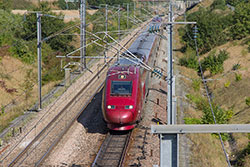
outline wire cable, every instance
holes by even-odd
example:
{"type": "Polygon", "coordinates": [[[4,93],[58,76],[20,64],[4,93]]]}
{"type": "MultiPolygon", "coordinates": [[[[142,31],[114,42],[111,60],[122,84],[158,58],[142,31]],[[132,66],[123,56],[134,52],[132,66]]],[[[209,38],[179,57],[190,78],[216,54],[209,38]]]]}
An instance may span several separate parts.
{"type": "MultiPolygon", "coordinates": [[[[209,104],[213,118],[215,124],[217,124],[216,118],[214,112],[212,104],[211,96],[210,98],[208,88],[206,81],[205,80],[204,74],[203,72],[201,63],[199,59],[199,55],[197,43],[196,36],[196,34],[194,40],[195,42],[196,54],[197,56],[200,70],[203,84],[205,88],[206,92],[206,95],[208,99],[209,104]]],[[[220,140],[223,151],[226,158],[226,159],[228,166],[229,167],[231,167],[231,164],[228,156],[226,152],[224,143],[221,136],[221,133],[218,133],[220,140]]],[[[195,34],[197,30],[197,26],[195,26],[195,34]]]]}

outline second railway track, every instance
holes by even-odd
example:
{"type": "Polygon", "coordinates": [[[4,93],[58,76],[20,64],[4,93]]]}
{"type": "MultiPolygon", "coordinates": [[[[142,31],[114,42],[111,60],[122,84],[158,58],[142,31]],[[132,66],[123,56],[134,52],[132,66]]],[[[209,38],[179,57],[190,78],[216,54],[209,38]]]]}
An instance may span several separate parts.
{"type": "MultiPolygon", "coordinates": [[[[69,103],[63,107],[57,115],[32,139],[24,149],[20,150],[18,145],[14,146],[4,157],[1,161],[0,165],[9,166],[19,166],[23,165],[34,166],[40,166],[45,158],[47,157],[50,152],[57,144],[70,127],[80,114],[83,111],[76,111],[72,112],[74,104],[78,102],[81,97],[82,99],[83,94],[87,94],[91,95],[85,100],[85,105],[86,107],[96,93],[101,89],[104,80],[99,80],[99,87],[97,81],[100,77],[100,73],[105,74],[108,64],[105,64],[102,69],[98,71],[86,85],[77,93],[75,97],[71,99],[69,103]],[[95,90],[91,91],[89,89],[89,85],[95,86],[95,90]],[[14,152],[19,152],[18,154],[14,154],[14,152]],[[15,149],[19,150],[21,151],[15,151],[15,149]]],[[[132,36],[124,45],[128,45],[140,31],[142,29],[138,29],[132,36]]],[[[113,56],[108,63],[112,62],[115,56],[113,56]]],[[[23,139],[27,137],[25,135],[23,139]]],[[[36,129],[35,132],[36,135],[36,129]]]]}

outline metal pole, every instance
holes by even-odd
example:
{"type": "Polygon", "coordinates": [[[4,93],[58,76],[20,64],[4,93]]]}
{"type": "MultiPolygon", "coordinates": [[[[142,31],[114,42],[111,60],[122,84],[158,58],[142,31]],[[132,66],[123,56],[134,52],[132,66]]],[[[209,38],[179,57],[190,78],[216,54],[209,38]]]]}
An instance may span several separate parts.
{"type": "Polygon", "coordinates": [[[41,80],[42,82],[41,73],[41,67],[42,69],[41,59],[42,55],[41,50],[42,43],[41,41],[42,37],[41,30],[41,14],[39,13],[37,13],[37,53],[38,69],[38,111],[41,110],[42,110],[42,104],[41,85],[42,87],[41,80]]]}
{"type": "Polygon", "coordinates": [[[105,26],[106,30],[105,28],[107,34],[108,28],[108,5],[106,3],[105,8],[105,19],[106,17],[105,22],[105,26]]]}
{"type": "MultiPolygon", "coordinates": [[[[105,29],[107,35],[108,32],[108,6],[106,3],[105,8],[105,29]]],[[[107,44],[104,52],[104,63],[106,63],[107,53],[107,44]]]]}
{"type": "Polygon", "coordinates": [[[86,57],[85,59],[86,53],[86,47],[85,49],[86,43],[86,31],[85,33],[86,25],[86,0],[81,0],[80,5],[80,11],[81,27],[80,34],[81,38],[80,41],[81,39],[80,45],[81,43],[80,47],[81,47],[80,54],[81,60],[80,59],[81,69],[82,72],[85,67],[86,69],[86,57]]]}
{"type": "Polygon", "coordinates": [[[129,29],[129,4],[127,4],[127,29],[129,29]]]}
{"type": "MultiPolygon", "coordinates": [[[[167,108],[168,107],[167,111],[168,115],[168,125],[173,124],[172,119],[173,121],[172,116],[173,118],[172,111],[172,75],[173,77],[172,70],[172,24],[169,24],[168,27],[168,93],[169,91],[168,96],[168,104],[167,108]]],[[[169,9],[169,22],[172,22],[172,5],[170,2],[169,9]]]]}
{"type": "Polygon", "coordinates": [[[133,13],[135,19],[135,17],[136,5],[136,1],[134,1],[134,12],[133,13]]]}
{"type": "MultiPolygon", "coordinates": [[[[119,7],[118,12],[118,36],[119,42],[121,40],[120,35],[121,35],[120,32],[120,5],[118,5],[118,9],[119,7]]],[[[119,61],[120,53],[118,49],[117,57],[117,61],[119,61]]]]}

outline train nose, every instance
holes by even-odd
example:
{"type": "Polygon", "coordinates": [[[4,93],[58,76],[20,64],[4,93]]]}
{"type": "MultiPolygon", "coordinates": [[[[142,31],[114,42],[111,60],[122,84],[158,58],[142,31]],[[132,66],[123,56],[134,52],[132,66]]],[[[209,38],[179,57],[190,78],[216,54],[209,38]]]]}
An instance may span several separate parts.
{"type": "Polygon", "coordinates": [[[125,124],[130,123],[134,121],[134,116],[132,111],[116,111],[111,113],[110,111],[107,115],[107,122],[117,124],[125,124]]]}

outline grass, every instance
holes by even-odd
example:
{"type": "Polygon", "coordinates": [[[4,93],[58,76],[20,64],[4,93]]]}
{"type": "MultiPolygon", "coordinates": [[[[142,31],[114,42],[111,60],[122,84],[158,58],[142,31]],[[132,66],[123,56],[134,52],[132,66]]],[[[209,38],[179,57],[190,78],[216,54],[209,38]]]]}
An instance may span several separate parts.
{"type": "MultiPolygon", "coordinates": [[[[250,108],[246,103],[246,98],[249,97],[249,91],[245,91],[250,89],[249,85],[250,81],[249,70],[250,63],[246,47],[240,46],[240,41],[235,40],[219,47],[214,49],[226,49],[229,53],[229,59],[225,61],[224,67],[229,73],[232,69],[232,65],[234,67],[233,70],[238,70],[242,76],[237,76],[233,73],[228,75],[224,75],[222,79],[220,75],[216,75],[212,78],[220,78],[220,80],[211,82],[208,83],[210,89],[212,89],[214,98],[213,101],[227,111],[231,111],[232,117],[229,121],[229,123],[234,124],[245,123],[250,124],[250,108]]],[[[195,135],[191,134],[193,135],[188,135],[192,142],[191,148],[192,148],[191,162],[190,166],[200,166],[204,167],[217,166],[227,166],[225,158],[222,151],[221,146],[218,140],[214,137],[210,135],[205,135],[199,134],[195,135]]],[[[199,78],[194,70],[178,66],[180,73],[183,77],[181,79],[185,88],[190,105],[184,106],[185,119],[185,123],[199,123],[199,121],[202,116],[202,112],[198,110],[197,104],[202,104],[199,96],[197,95],[200,91],[195,91],[196,84],[192,81],[185,79],[185,77],[190,78],[199,78]]],[[[230,156],[239,154],[240,153],[248,148],[249,139],[247,134],[240,134],[236,133],[232,135],[236,142],[236,152],[230,154],[230,150],[228,148],[228,143],[226,142],[226,147],[228,152],[230,156]]],[[[250,167],[250,155],[242,157],[242,166],[250,167]]],[[[176,30],[175,38],[177,49],[182,47],[177,31],[176,30]]],[[[185,56],[179,51],[175,51],[175,54],[180,58],[185,56]]]]}
{"type": "Polygon", "coordinates": [[[12,121],[17,117],[23,114],[23,110],[22,107],[19,106],[19,107],[12,108],[10,111],[6,112],[0,116],[0,131],[1,133],[4,129],[8,127],[11,121],[12,121]]]}

